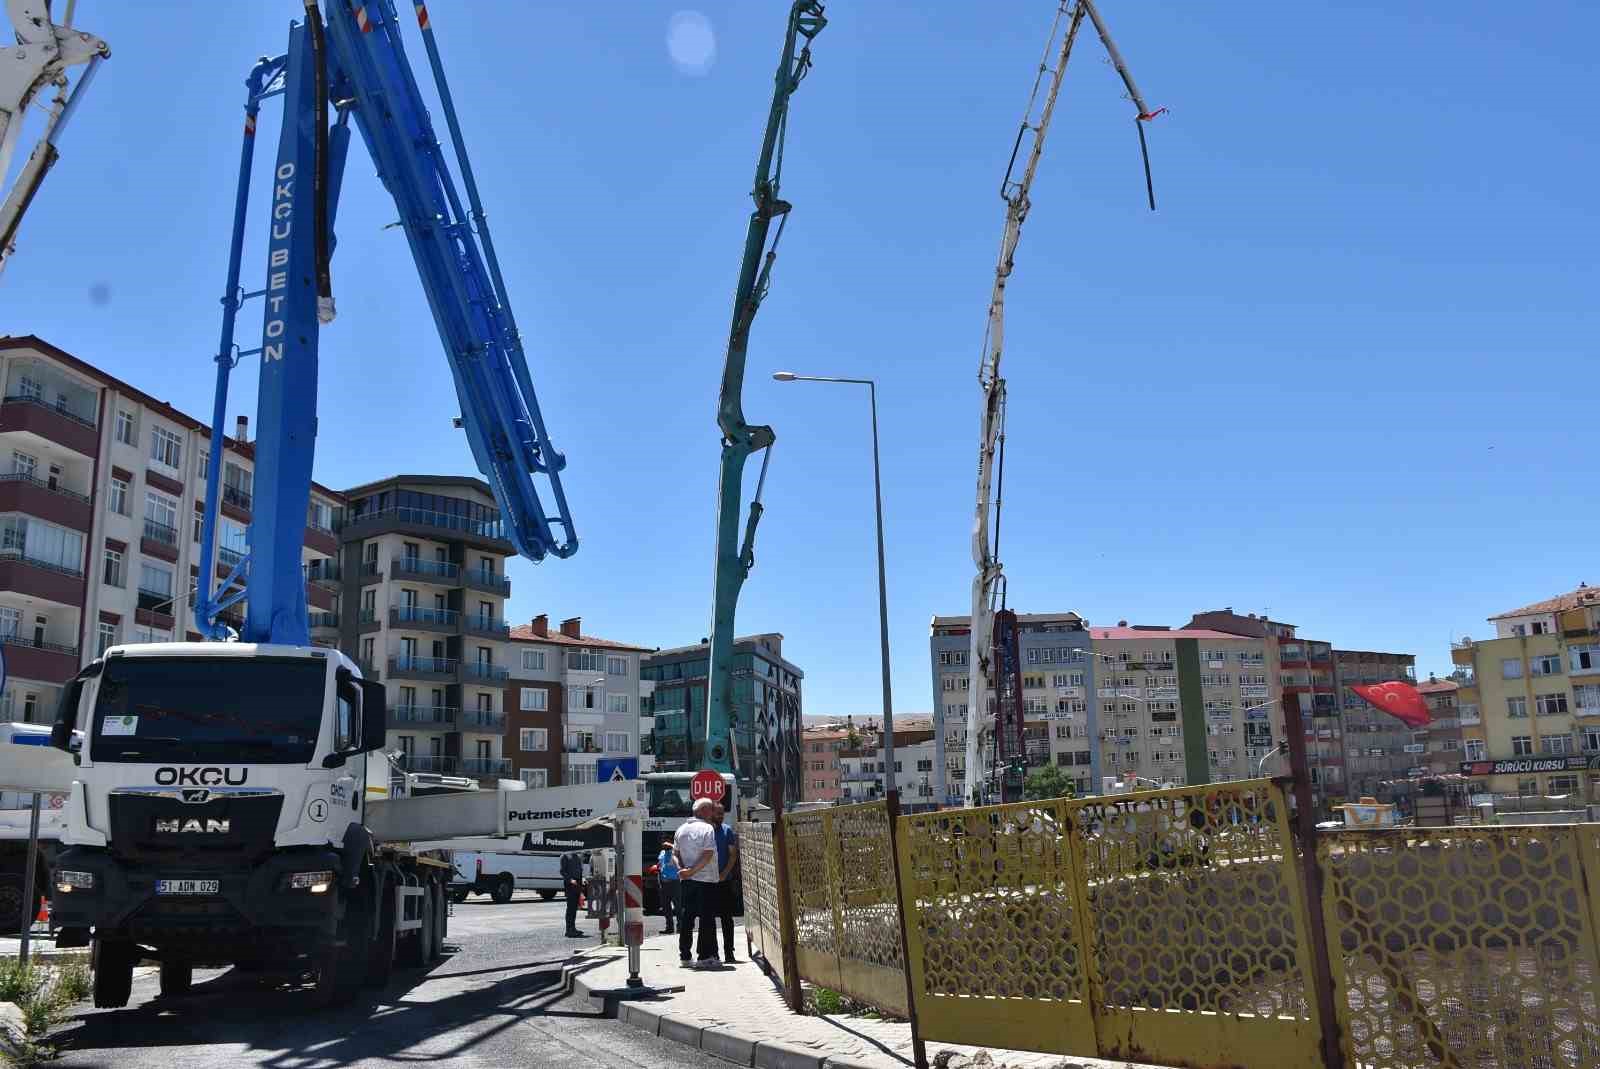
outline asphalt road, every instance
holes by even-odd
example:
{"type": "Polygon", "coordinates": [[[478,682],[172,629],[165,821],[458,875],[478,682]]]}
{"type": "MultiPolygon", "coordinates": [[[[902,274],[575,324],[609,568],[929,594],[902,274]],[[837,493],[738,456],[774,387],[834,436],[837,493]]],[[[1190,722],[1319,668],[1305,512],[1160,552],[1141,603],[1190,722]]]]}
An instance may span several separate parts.
{"type": "Polygon", "coordinates": [[[314,1012],[303,990],[261,987],[227,970],[197,973],[193,992],[179,999],[161,1000],[154,974],[137,976],[128,1008],[114,1012],[84,1008],[55,1034],[62,1066],[125,1069],[188,1069],[192,1067],[299,1069],[390,1066],[422,1062],[445,1069],[496,1069],[527,1066],[678,1067],[704,1069],[711,1057],[614,1021],[605,1021],[588,1001],[560,997],[560,967],[576,949],[594,943],[595,922],[579,918],[591,941],[569,940],[563,936],[563,902],[542,903],[530,893],[519,893],[511,904],[497,905],[480,896],[454,907],[444,959],[427,972],[398,969],[388,989],[367,992],[350,1007],[314,1012]]]}

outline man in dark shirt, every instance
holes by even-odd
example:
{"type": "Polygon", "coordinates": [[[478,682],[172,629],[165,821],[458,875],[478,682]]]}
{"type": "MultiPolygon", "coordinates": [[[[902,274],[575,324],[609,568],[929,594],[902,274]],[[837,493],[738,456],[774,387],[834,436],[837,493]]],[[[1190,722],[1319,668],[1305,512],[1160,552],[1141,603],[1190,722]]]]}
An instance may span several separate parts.
{"type": "Polygon", "coordinates": [[[566,937],[582,937],[585,933],[576,927],[576,919],[583,880],[583,861],[577,852],[569,852],[561,856],[560,867],[566,898],[566,937]]]}
{"type": "Polygon", "coordinates": [[[734,877],[739,851],[737,832],[726,821],[726,810],[720,803],[715,810],[715,830],[718,864],[719,881],[716,887],[716,913],[722,929],[724,960],[727,964],[736,964],[733,939],[733,921],[736,891],[734,877]]]}

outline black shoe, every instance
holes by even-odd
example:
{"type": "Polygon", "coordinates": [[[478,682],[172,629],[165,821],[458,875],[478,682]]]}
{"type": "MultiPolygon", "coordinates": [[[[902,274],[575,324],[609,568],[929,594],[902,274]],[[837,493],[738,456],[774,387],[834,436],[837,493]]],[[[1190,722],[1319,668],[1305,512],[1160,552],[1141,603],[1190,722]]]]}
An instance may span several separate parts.
{"type": "Polygon", "coordinates": [[[730,954],[723,959],[725,964],[732,965],[738,964],[739,960],[730,954]]]}
{"type": "Polygon", "coordinates": [[[567,938],[581,938],[586,935],[583,931],[576,929],[572,929],[565,933],[567,938]]]}

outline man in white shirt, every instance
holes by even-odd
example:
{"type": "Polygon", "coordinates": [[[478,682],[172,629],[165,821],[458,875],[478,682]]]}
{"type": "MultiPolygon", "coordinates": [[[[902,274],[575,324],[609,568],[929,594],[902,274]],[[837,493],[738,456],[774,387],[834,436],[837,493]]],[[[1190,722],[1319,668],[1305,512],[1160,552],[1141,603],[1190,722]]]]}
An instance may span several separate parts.
{"type": "Polygon", "coordinates": [[[717,951],[717,916],[719,869],[714,815],[716,802],[703,798],[696,801],[693,807],[694,818],[679,827],[673,841],[680,871],[680,886],[683,902],[679,941],[680,965],[698,969],[715,969],[720,967],[717,951]],[[691,917],[695,920],[699,933],[696,960],[691,963],[689,954],[692,934],[691,917]]]}

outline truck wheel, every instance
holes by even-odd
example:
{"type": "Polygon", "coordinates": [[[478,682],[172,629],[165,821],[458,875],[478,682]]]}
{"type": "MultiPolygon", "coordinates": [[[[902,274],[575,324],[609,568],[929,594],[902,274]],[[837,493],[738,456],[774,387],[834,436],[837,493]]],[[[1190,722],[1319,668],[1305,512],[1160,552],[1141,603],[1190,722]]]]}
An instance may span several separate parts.
{"type": "Polygon", "coordinates": [[[504,904],[511,901],[515,887],[513,877],[507,873],[503,873],[498,878],[491,893],[492,900],[497,904],[504,904]]]}
{"type": "Polygon", "coordinates": [[[348,922],[341,934],[345,937],[343,941],[331,940],[322,953],[312,1000],[320,1008],[329,1008],[345,1004],[353,999],[363,978],[361,966],[365,963],[365,945],[352,937],[354,933],[361,930],[361,925],[348,922]]]}
{"type": "Polygon", "coordinates": [[[470,890],[466,888],[458,888],[450,890],[450,897],[451,901],[457,904],[464,903],[469,896],[470,890]]]}
{"type": "Polygon", "coordinates": [[[556,898],[557,892],[551,889],[542,889],[538,891],[539,897],[546,902],[552,901],[556,898]]]}
{"type": "Polygon", "coordinates": [[[94,942],[91,958],[93,973],[92,988],[93,1000],[95,1008],[120,1008],[126,1006],[131,993],[132,976],[137,954],[131,941],[97,938],[94,942]]]}
{"type": "Polygon", "coordinates": [[[435,891],[433,898],[435,905],[434,915],[435,921],[433,935],[433,956],[435,960],[442,959],[448,927],[448,920],[449,908],[445,897],[443,884],[435,886],[435,891]]]}
{"type": "Polygon", "coordinates": [[[435,934],[437,927],[436,917],[437,912],[435,888],[432,883],[424,884],[425,891],[421,908],[421,927],[418,932],[418,941],[420,965],[424,968],[431,966],[437,959],[437,938],[435,934]]]}
{"type": "Polygon", "coordinates": [[[385,882],[380,888],[379,926],[369,951],[365,982],[368,987],[385,987],[391,978],[397,951],[397,931],[395,911],[395,889],[393,884],[385,882]]]}
{"type": "Polygon", "coordinates": [[[193,967],[191,963],[179,962],[162,962],[160,968],[160,992],[163,997],[171,997],[183,995],[191,990],[193,978],[193,967]]]}

